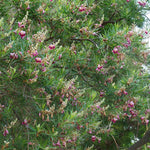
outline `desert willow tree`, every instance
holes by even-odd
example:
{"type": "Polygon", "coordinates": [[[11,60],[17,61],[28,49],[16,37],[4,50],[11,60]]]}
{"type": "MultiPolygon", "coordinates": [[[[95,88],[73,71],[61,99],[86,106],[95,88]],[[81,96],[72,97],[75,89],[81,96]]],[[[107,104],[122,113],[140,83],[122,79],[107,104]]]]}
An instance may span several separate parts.
{"type": "Polygon", "coordinates": [[[149,36],[149,31],[144,29],[142,32],[135,32],[135,26],[142,27],[144,20],[145,9],[149,9],[149,1],[119,0],[34,0],[27,1],[23,0],[6,0],[0,2],[0,79],[0,132],[0,145],[1,149],[65,149],[79,150],[82,149],[91,150],[89,149],[98,150],[135,149],[140,147],[149,142],[149,119],[150,113],[149,98],[149,75],[142,70],[142,65],[148,62],[149,58],[149,51],[146,51],[145,44],[142,39],[149,36]],[[138,138],[140,140],[132,146],[132,141],[138,138]]]}

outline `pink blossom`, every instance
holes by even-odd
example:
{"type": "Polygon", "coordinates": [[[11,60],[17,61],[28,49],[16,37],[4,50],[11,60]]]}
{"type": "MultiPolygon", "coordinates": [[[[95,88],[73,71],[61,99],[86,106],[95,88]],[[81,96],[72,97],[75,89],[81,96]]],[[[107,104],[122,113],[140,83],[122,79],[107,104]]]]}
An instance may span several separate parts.
{"type": "Polygon", "coordinates": [[[118,119],[114,117],[112,120],[113,123],[115,123],[118,119]]]}
{"type": "Polygon", "coordinates": [[[124,113],[123,116],[127,116],[127,113],[124,113]]]}
{"type": "Polygon", "coordinates": [[[63,141],[62,144],[65,148],[66,146],[66,141],[63,141]]]}
{"type": "Polygon", "coordinates": [[[128,45],[132,44],[131,43],[131,41],[128,37],[127,40],[128,45]]]}
{"type": "Polygon", "coordinates": [[[45,66],[42,70],[44,73],[46,71],[46,67],[45,66]]]}
{"type": "Polygon", "coordinates": [[[150,115],[150,109],[147,109],[145,112],[145,114],[149,113],[150,115]]]}
{"type": "Polygon", "coordinates": [[[118,121],[120,118],[118,114],[117,117],[118,121]]]}
{"type": "Polygon", "coordinates": [[[134,107],[134,102],[132,100],[128,105],[129,108],[134,107]]]}
{"type": "Polygon", "coordinates": [[[22,26],[21,25],[20,21],[19,23],[18,21],[18,27],[22,26]]]}
{"type": "Polygon", "coordinates": [[[92,136],[91,139],[94,143],[96,139],[96,137],[94,136],[92,136]]]}
{"type": "Polygon", "coordinates": [[[124,96],[125,95],[128,95],[128,92],[127,91],[123,91],[124,96]]]}
{"type": "Polygon", "coordinates": [[[59,61],[62,57],[62,54],[59,55],[59,61]]]}
{"type": "Polygon", "coordinates": [[[103,67],[102,65],[101,67],[99,63],[96,69],[98,71],[100,71],[103,67]]]}
{"type": "Polygon", "coordinates": [[[149,122],[149,120],[145,120],[145,123],[148,124],[149,122]]]}
{"type": "Polygon", "coordinates": [[[30,8],[30,6],[28,4],[27,10],[31,9],[30,8]]]}
{"type": "Polygon", "coordinates": [[[121,66],[120,69],[123,69],[123,66],[121,66]]]}
{"type": "Polygon", "coordinates": [[[10,58],[13,59],[18,59],[18,54],[16,53],[10,53],[10,58]]]}
{"type": "Polygon", "coordinates": [[[50,50],[55,49],[55,45],[51,45],[53,44],[49,45],[50,50]]]}
{"type": "Polygon", "coordinates": [[[126,0],[128,2],[131,0],[126,0]]]}
{"type": "Polygon", "coordinates": [[[103,97],[105,94],[105,92],[101,91],[100,93],[100,97],[103,97]]]}
{"type": "Polygon", "coordinates": [[[115,47],[112,51],[114,54],[118,54],[118,50],[119,52],[118,48],[115,47]]]}
{"type": "Polygon", "coordinates": [[[18,27],[20,28],[24,28],[25,26],[20,23],[22,22],[18,22],[18,27]]]}
{"type": "Polygon", "coordinates": [[[100,106],[98,105],[95,106],[99,109],[100,109],[100,106]]]}
{"type": "Polygon", "coordinates": [[[33,145],[35,143],[29,142],[28,141],[28,145],[33,145]]]}
{"type": "Polygon", "coordinates": [[[76,23],[79,23],[80,20],[76,20],[76,23]]]}
{"type": "Polygon", "coordinates": [[[130,44],[122,43],[123,46],[127,48],[131,45],[130,44]]]}
{"type": "Polygon", "coordinates": [[[67,142],[70,143],[73,141],[70,139],[68,139],[67,142]]]}
{"type": "Polygon", "coordinates": [[[145,34],[148,34],[148,31],[145,31],[145,34]]]}
{"type": "Polygon", "coordinates": [[[139,118],[142,120],[143,120],[146,118],[144,117],[139,118]]]}
{"type": "Polygon", "coordinates": [[[83,8],[81,7],[79,7],[79,11],[82,12],[83,10],[83,8]]]}
{"type": "Polygon", "coordinates": [[[102,142],[101,141],[101,138],[98,138],[98,143],[102,142]]]}
{"type": "Polygon", "coordinates": [[[129,31],[128,34],[129,38],[130,37],[135,33],[133,31],[129,31]]]}
{"type": "Polygon", "coordinates": [[[23,120],[22,125],[27,125],[28,123],[28,122],[25,118],[24,121],[23,120]]]}
{"type": "Polygon", "coordinates": [[[140,6],[144,7],[146,4],[146,2],[141,3],[143,2],[138,2],[140,6]]]}
{"type": "Polygon", "coordinates": [[[36,57],[35,60],[37,63],[41,63],[42,59],[38,57],[36,57]]]}
{"type": "Polygon", "coordinates": [[[20,31],[19,35],[20,35],[22,39],[25,37],[26,32],[24,31],[20,31]]]}
{"type": "Polygon", "coordinates": [[[92,134],[92,131],[90,130],[87,132],[90,134],[92,134]]]}
{"type": "Polygon", "coordinates": [[[9,134],[9,132],[6,128],[3,133],[3,136],[7,136],[5,135],[9,134]]]}
{"type": "Polygon", "coordinates": [[[37,56],[38,55],[38,51],[37,50],[31,54],[34,56],[37,56]]]}
{"type": "Polygon", "coordinates": [[[81,12],[86,10],[86,6],[85,8],[82,4],[79,8],[80,13],[81,12]]]}

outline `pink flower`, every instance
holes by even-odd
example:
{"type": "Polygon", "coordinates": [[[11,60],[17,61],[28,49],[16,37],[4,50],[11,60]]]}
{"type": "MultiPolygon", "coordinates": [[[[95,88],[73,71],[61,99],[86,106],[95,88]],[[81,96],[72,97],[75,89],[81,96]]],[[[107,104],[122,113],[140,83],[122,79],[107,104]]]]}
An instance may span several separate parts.
{"type": "Polygon", "coordinates": [[[87,132],[90,134],[92,134],[92,131],[90,130],[87,132]]]}
{"type": "Polygon", "coordinates": [[[28,145],[33,145],[35,143],[29,142],[28,141],[28,145]]]}
{"type": "Polygon", "coordinates": [[[3,136],[5,136],[10,133],[8,131],[6,128],[3,133],[3,136]]]}
{"type": "Polygon", "coordinates": [[[133,31],[129,31],[128,34],[129,38],[130,37],[135,33],[133,31]]]}
{"type": "Polygon", "coordinates": [[[18,21],[18,27],[22,26],[21,25],[20,21],[19,23],[18,21]]]}
{"type": "Polygon", "coordinates": [[[105,94],[105,92],[101,91],[100,93],[100,97],[103,97],[105,94]]]}
{"type": "Polygon", "coordinates": [[[150,148],[150,145],[148,145],[147,148],[150,148]]]}
{"type": "Polygon", "coordinates": [[[131,0],[126,0],[128,2],[131,0]]]}
{"type": "Polygon", "coordinates": [[[22,39],[25,37],[26,32],[24,31],[20,31],[19,35],[20,35],[22,39]]]}
{"type": "Polygon", "coordinates": [[[127,113],[124,113],[123,116],[127,116],[127,113]]]}
{"type": "Polygon", "coordinates": [[[22,125],[27,125],[28,123],[28,122],[25,118],[24,121],[23,120],[22,125]]]}
{"type": "Polygon", "coordinates": [[[148,34],[148,31],[145,31],[145,34],[148,34]]]}
{"type": "Polygon", "coordinates": [[[62,54],[59,55],[59,61],[62,57],[62,54]]]}
{"type": "Polygon", "coordinates": [[[98,138],[98,143],[102,142],[101,141],[101,138],[98,138]]]}
{"type": "Polygon", "coordinates": [[[19,21],[18,24],[19,29],[20,28],[24,28],[26,26],[22,25],[19,21]]]}
{"type": "Polygon", "coordinates": [[[44,73],[46,71],[46,67],[45,66],[42,70],[44,73]]]}
{"type": "Polygon", "coordinates": [[[149,120],[145,120],[145,123],[148,124],[149,122],[149,120]]]}
{"type": "Polygon", "coordinates": [[[118,119],[114,117],[112,120],[113,123],[115,123],[118,119]]]}
{"type": "Polygon", "coordinates": [[[145,114],[149,113],[150,115],[150,109],[147,109],[145,112],[145,114]]]}
{"type": "Polygon", "coordinates": [[[134,107],[134,102],[132,100],[128,105],[129,108],[134,107]]]}
{"type": "Polygon", "coordinates": [[[73,141],[70,139],[68,139],[67,142],[70,143],[73,141]]]}
{"type": "Polygon", "coordinates": [[[30,6],[28,4],[27,10],[31,9],[30,8],[30,6]]]}
{"type": "Polygon", "coordinates": [[[142,120],[143,120],[146,118],[144,117],[139,118],[142,120]]]}
{"type": "Polygon", "coordinates": [[[120,69],[123,69],[123,66],[121,66],[120,69]]]}
{"type": "Polygon", "coordinates": [[[96,139],[96,137],[94,136],[92,136],[91,139],[94,143],[96,139]]]}
{"type": "Polygon", "coordinates": [[[36,57],[35,60],[37,63],[41,63],[42,59],[38,57],[36,57]]]}
{"type": "Polygon", "coordinates": [[[103,67],[102,65],[101,67],[99,63],[96,69],[98,71],[100,71],[103,67]]]}
{"type": "Polygon", "coordinates": [[[127,39],[127,42],[130,46],[131,42],[131,41],[128,37],[127,39]]]}
{"type": "Polygon", "coordinates": [[[59,139],[58,142],[57,141],[56,146],[61,146],[60,143],[59,139]]]}
{"type": "Polygon", "coordinates": [[[118,54],[118,48],[115,47],[112,51],[114,54],[118,54]]]}
{"type": "Polygon", "coordinates": [[[37,56],[38,54],[37,50],[31,54],[34,56],[37,56]]]}
{"type": "Polygon", "coordinates": [[[143,2],[138,2],[140,6],[144,7],[146,4],[146,2],[141,3],[143,2]]]}
{"type": "Polygon", "coordinates": [[[79,8],[80,13],[81,12],[86,10],[86,6],[85,8],[82,4],[79,8]]]}
{"type": "MultiPolygon", "coordinates": [[[[128,92],[124,91],[123,92],[124,95],[128,95],[128,92]]],[[[122,68],[123,68],[123,67],[122,66],[122,68]]]]}
{"type": "Polygon", "coordinates": [[[51,45],[53,44],[49,45],[50,50],[55,49],[55,45],[51,45]]]}
{"type": "Polygon", "coordinates": [[[123,46],[127,48],[131,45],[130,44],[122,43],[123,46]]]}
{"type": "Polygon", "coordinates": [[[83,10],[83,8],[81,7],[79,7],[79,11],[82,12],[83,10]]]}
{"type": "Polygon", "coordinates": [[[10,53],[10,58],[13,59],[17,59],[18,58],[18,54],[16,53],[10,53]]]}
{"type": "Polygon", "coordinates": [[[53,0],[50,0],[51,3],[53,0]]]}

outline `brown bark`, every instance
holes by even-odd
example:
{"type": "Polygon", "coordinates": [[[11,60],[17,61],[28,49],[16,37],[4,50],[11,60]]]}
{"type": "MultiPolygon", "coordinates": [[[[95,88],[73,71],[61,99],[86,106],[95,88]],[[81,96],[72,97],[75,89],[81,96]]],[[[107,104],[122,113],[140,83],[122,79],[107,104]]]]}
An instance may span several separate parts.
{"type": "Polygon", "coordinates": [[[142,139],[141,139],[130,147],[128,150],[136,150],[147,143],[150,142],[150,130],[148,130],[145,134],[142,139]]]}

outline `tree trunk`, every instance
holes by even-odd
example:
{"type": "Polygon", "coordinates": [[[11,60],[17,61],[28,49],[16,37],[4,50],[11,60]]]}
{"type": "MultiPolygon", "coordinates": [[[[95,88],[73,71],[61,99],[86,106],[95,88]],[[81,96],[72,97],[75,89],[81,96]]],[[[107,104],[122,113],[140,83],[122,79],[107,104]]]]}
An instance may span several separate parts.
{"type": "Polygon", "coordinates": [[[141,139],[129,148],[128,150],[137,150],[137,148],[139,148],[145,144],[149,142],[150,142],[150,130],[148,130],[145,134],[142,139],[141,139]]]}

